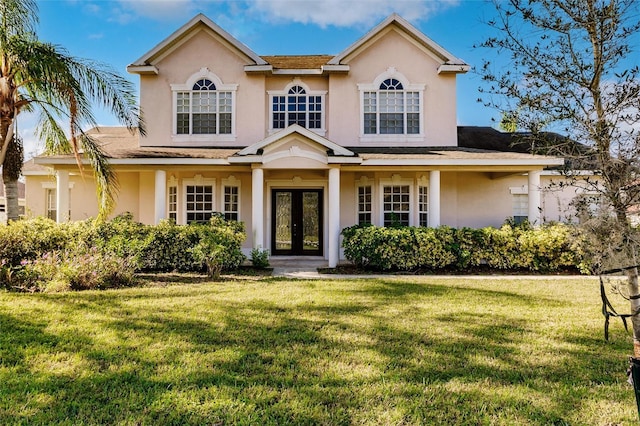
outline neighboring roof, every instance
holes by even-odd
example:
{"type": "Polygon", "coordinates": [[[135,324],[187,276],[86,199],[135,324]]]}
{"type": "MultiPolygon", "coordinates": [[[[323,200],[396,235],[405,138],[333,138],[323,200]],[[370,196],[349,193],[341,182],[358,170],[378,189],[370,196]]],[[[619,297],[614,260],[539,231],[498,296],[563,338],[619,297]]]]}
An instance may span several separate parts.
{"type": "MultiPolygon", "coordinates": [[[[18,181],[18,198],[20,199],[24,199],[25,197],[26,191],[26,187],[24,182],[18,181]]],[[[0,197],[5,197],[5,191],[4,186],[1,182],[0,185],[0,197]]]]}
{"type": "Polygon", "coordinates": [[[266,62],[250,49],[203,14],[201,12],[153,48],[127,67],[127,71],[132,73],[147,74],[157,74],[158,70],[155,66],[155,62],[167,52],[180,42],[199,26],[202,25],[214,32],[224,39],[239,52],[243,53],[254,65],[266,65],[266,62]]]}
{"type": "Polygon", "coordinates": [[[342,52],[330,60],[327,64],[332,65],[346,64],[350,56],[368,43],[389,26],[394,26],[403,31],[424,47],[436,57],[442,64],[439,68],[438,73],[466,73],[471,67],[461,59],[456,57],[428,37],[419,30],[397,14],[393,13],[362,37],[342,52]]]}

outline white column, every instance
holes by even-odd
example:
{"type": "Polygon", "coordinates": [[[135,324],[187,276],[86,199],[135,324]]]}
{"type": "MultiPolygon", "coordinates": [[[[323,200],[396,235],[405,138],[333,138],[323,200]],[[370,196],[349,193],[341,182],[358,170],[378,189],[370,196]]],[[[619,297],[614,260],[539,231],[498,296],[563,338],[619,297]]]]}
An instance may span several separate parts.
{"type": "Polygon", "coordinates": [[[528,219],[530,223],[536,226],[540,226],[542,223],[541,194],[540,187],[540,181],[541,171],[528,171],[528,219]]]}
{"type": "Polygon", "coordinates": [[[252,171],[252,224],[253,246],[255,248],[264,248],[264,235],[263,231],[264,223],[264,173],[262,168],[254,168],[252,171]]]}
{"type": "Polygon", "coordinates": [[[59,224],[70,220],[69,213],[70,206],[69,193],[69,172],[65,170],[58,170],[56,173],[56,220],[59,224]]]}
{"type": "Polygon", "coordinates": [[[339,261],[340,247],[339,241],[340,235],[340,168],[330,168],[328,176],[328,200],[329,204],[328,209],[328,263],[331,268],[336,267],[339,261]]]}
{"type": "Polygon", "coordinates": [[[155,175],[155,224],[158,224],[161,220],[166,218],[166,197],[167,189],[166,172],[163,170],[156,170],[155,175]]]}
{"type": "Polygon", "coordinates": [[[440,170],[434,170],[430,171],[429,178],[429,200],[428,223],[429,227],[437,227],[441,225],[440,212],[441,209],[440,204],[440,200],[441,196],[440,189],[440,170]]]}

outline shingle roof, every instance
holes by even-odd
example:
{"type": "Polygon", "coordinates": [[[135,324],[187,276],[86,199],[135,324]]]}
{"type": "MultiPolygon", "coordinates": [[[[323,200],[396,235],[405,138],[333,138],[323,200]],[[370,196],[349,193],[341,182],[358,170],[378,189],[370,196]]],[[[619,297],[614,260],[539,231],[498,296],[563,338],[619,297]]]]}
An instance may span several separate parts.
{"type": "Polygon", "coordinates": [[[295,55],[287,56],[281,55],[283,56],[261,56],[261,58],[277,69],[318,69],[329,62],[334,57],[330,55],[295,55]]]}
{"type": "MultiPolygon", "coordinates": [[[[503,133],[489,127],[472,127],[460,126],[458,130],[459,146],[439,147],[344,147],[359,155],[364,160],[385,160],[389,159],[400,160],[406,159],[427,160],[433,159],[460,160],[484,159],[489,160],[501,160],[542,159],[546,156],[532,155],[528,148],[520,144],[514,143],[513,134],[503,133]]],[[[87,132],[96,139],[105,153],[113,159],[174,158],[215,159],[226,159],[237,153],[242,148],[232,147],[221,148],[185,147],[139,147],[139,136],[137,132],[131,133],[126,127],[100,127],[92,129],[87,132]]],[[[46,156],[51,159],[62,158],[70,158],[70,155],[46,156]]]]}
{"type": "Polygon", "coordinates": [[[103,127],[89,130],[87,133],[96,139],[105,153],[111,158],[115,159],[132,158],[192,158],[215,159],[225,159],[237,152],[238,148],[224,149],[219,148],[155,147],[139,147],[139,135],[137,131],[132,134],[126,127],[103,127]]]}

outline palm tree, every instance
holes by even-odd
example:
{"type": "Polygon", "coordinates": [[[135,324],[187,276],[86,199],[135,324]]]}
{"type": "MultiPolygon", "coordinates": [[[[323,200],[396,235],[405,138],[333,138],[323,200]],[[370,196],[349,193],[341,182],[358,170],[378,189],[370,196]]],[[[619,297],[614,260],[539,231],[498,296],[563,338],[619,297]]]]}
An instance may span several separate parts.
{"type": "Polygon", "coordinates": [[[37,136],[45,142],[46,154],[73,154],[82,172],[82,154],[86,157],[94,172],[101,217],[105,217],[113,208],[117,186],[116,178],[108,163],[107,158],[94,139],[83,130],[97,125],[91,110],[92,105],[98,104],[111,111],[120,122],[132,130],[137,128],[144,134],[133,85],[106,65],[73,57],[63,48],[37,39],[35,28],[38,23],[38,8],[35,0],[0,0],[0,164],[5,164],[8,150],[14,138],[16,119],[21,112],[32,112],[38,115],[37,136]],[[64,120],[69,128],[63,129],[60,124],[64,120]]]}

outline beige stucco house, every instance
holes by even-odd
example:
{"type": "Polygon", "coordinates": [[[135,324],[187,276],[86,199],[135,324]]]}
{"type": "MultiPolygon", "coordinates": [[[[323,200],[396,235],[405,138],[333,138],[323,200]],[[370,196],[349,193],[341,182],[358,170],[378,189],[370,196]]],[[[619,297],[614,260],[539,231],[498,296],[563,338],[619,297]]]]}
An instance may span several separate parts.
{"type": "MultiPolygon", "coordinates": [[[[343,228],[360,223],[463,227],[499,226],[508,217],[526,217],[534,223],[561,219],[564,200],[542,189],[552,173],[545,170],[563,164],[562,158],[458,146],[461,131],[466,139],[481,138],[483,133],[456,126],[456,78],[470,69],[467,64],[431,40],[395,13],[336,56],[259,56],[205,16],[198,15],[127,67],[128,72],[140,75],[140,101],[147,128],[146,136],[133,135],[122,128],[99,128],[91,131],[111,158],[120,186],[115,214],[130,212],[140,222],[153,223],[170,217],[180,224],[207,220],[214,211],[246,223],[248,234],[245,250],[257,247],[269,249],[273,255],[321,256],[333,267],[340,261],[340,233],[343,228]]],[[[74,158],[66,156],[37,157],[32,168],[26,170],[28,209],[34,214],[57,216],[58,220],[81,219],[98,214],[92,180],[78,175],[74,158]]]]}

